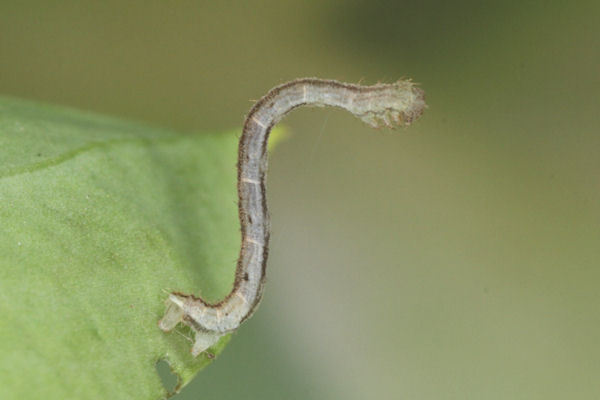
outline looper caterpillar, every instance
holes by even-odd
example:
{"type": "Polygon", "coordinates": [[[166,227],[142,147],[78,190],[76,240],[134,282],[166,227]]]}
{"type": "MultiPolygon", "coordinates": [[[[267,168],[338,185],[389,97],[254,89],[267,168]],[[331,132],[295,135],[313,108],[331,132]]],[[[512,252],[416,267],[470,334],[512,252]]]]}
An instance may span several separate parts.
{"type": "Polygon", "coordinates": [[[180,321],[190,326],[195,333],[195,340],[191,352],[195,357],[217,342],[220,337],[237,329],[239,325],[253,314],[261,299],[264,285],[269,241],[269,220],[266,197],[267,143],[271,129],[281,118],[294,108],[304,105],[341,107],[375,128],[385,125],[391,128],[396,126],[409,125],[421,115],[425,107],[424,92],[410,81],[401,80],[391,84],[379,84],[371,86],[362,86],[312,78],[303,78],[286,83],[272,89],[252,107],[245,121],[238,151],[238,177],[239,215],[241,226],[242,243],[232,290],[223,300],[215,304],[211,304],[193,295],[174,292],[168,295],[166,311],[158,326],[164,331],[171,331],[180,321]]]}

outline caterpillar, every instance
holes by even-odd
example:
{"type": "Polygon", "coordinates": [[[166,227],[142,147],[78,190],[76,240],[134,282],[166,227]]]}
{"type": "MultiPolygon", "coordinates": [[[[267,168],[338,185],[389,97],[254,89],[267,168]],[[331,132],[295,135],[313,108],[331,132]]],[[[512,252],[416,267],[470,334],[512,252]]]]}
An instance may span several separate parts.
{"type": "Polygon", "coordinates": [[[237,180],[239,215],[241,227],[241,247],[232,290],[222,301],[212,304],[194,295],[175,292],[168,294],[166,312],[158,324],[161,330],[168,332],[181,322],[191,327],[195,334],[194,343],[191,350],[193,356],[197,356],[213,345],[224,335],[234,331],[253,314],[260,302],[264,287],[269,246],[270,229],[266,194],[267,144],[272,127],[294,108],[305,105],[312,106],[331,106],[345,109],[369,125],[376,128],[386,126],[390,128],[409,125],[421,115],[426,107],[423,91],[409,80],[400,80],[394,83],[364,86],[314,78],[302,78],[285,83],[272,89],[252,107],[245,120],[238,150],[238,169],[237,180]]]}

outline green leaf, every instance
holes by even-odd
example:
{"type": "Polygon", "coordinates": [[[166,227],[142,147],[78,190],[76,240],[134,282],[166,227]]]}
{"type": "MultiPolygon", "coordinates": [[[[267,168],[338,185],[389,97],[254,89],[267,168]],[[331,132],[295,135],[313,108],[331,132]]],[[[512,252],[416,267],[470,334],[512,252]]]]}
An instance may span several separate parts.
{"type": "MultiPolygon", "coordinates": [[[[0,399],[156,399],[168,396],[155,369],[157,361],[166,360],[179,378],[178,387],[183,386],[212,360],[204,354],[195,359],[190,354],[191,343],[183,336],[192,334],[183,328],[168,334],[158,330],[157,323],[164,311],[166,291],[174,290],[199,294],[214,302],[222,297],[231,289],[240,240],[235,191],[237,138],[234,133],[215,135],[182,135],[155,128],[76,111],[0,97],[0,399]]],[[[227,337],[210,350],[217,355],[228,341],[227,337]]]]}

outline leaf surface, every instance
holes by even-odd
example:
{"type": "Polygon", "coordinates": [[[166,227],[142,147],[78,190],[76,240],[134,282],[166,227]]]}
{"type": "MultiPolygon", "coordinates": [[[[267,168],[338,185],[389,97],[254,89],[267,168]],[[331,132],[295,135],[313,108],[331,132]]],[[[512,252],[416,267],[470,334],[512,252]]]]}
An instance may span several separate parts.
{"type": "MultiPolygon", "coordinates": [[[[156,324],[164,311],[165,291],[175,290],[198,294],[214,302],[222,297],[231,289],[240,239],[235,192],[237,139],[234,133],[215,135],[186,135],[82,112],[0,97],[0,355],[0,399],[159,399],[167,396],[154,366],[164,358],[178,376],[180,388],[212,360],[204,354],[195,359],[190,354],[189,330],[179,327],[177,333],[164,334],[156,324]]],[[[226,337],[210,351],[217,355],[230,338],[226,337]]]]}

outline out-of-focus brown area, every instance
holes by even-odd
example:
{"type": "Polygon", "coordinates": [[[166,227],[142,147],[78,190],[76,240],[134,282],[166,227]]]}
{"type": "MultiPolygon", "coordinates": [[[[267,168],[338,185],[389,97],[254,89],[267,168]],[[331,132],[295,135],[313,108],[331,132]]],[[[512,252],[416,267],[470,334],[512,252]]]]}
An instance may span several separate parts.
{"type": "Polygon", "coordinates": [[[373,132],[340,110],[298,110],[284,121],[293,134],[271,157],[269,189],[273,229],[268,287],[260,311],[236,334],[225,353],[180,394],[176,399],[361,399],[370,398],[443,399],[583,399],[600,397],[600,290],[600,79],[600,3],[591,1],[557,2],[532,1],[478,2],[359,0],[209,2],[119,1],[95,2],[70,0],[59,2],[3,2],[0,6],[0,93],[76,107],[150,122],[197,134],[239,127],[252,101],[280,82],[307,75],[368,84],[411,76],[426,91],[429,110],[408,130],[373,132]]]}

